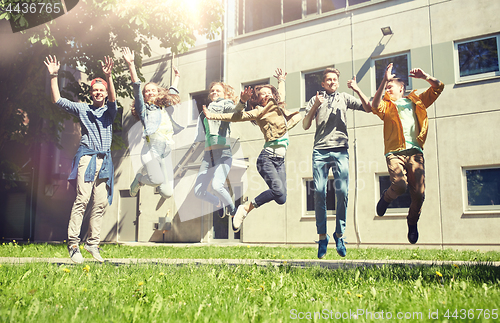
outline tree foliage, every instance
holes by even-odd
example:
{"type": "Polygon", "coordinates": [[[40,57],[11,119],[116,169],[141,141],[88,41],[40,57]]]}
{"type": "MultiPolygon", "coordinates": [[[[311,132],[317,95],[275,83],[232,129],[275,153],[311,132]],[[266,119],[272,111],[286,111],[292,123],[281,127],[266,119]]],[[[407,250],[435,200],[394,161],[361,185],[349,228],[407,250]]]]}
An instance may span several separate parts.
{"type": "MultiPolygon", "coordinates": [[[[189,7],[190,1],[168,0],[80,0],[74,8],[51,22],[16,33],[9,32],[9,20],[21,25],[29,23],[21,13],[0,11],[0,34],[2,38],[2,45],[0,51],[0,104],[2,111],[0,115],[0,152],[2,173],[15,171],[24,161],[15,159],[8,151],[11,146],[25,146],[25,151],[29,151],[37,143],[50,141],[58,144],[64,121],[72,117],[50,102],[47,71],[43,61],[47,55],[55,55],[65,68],[60,72],[61,96],[90,103],[89,85],[79,82],[79,72],[86,74],[88,78],[103,77],[100,60],[109,55],[114,58],[115,66],[113,74],[119,105],[119,98],[131,97],[131,88],[127,71],[118,49],[126,45],[136,52],[136,66],[141,67],[143,56],[151,56],[153,41],[174,53],[182,53],[194,45],[196,39],[195,35],[202,35],[212,40],[220,30],[222,9],[220,0],[198,0],[196,10],[189,7]]],[[[0,0],[0,7],[5,8],[15,0],[0,0]]]]}

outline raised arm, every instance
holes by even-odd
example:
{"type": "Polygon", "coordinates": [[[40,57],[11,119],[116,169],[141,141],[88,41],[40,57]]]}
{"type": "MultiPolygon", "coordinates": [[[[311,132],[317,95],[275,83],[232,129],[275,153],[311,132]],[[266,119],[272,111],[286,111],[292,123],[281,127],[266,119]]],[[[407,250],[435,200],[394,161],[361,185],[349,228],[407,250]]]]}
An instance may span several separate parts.
{"type": "Polygon", "coordinates": [[[388,82],[395,78],[395,74],[392,74],[392,71],[393,63],[390,63],[386,68],[386,70],[384,74],[384,77],[379,87],[376,92],[372,101],[372,108],[373,106],[376,110],[380,104],[382,98],[384,94],[385,89],[388,82]]]}
{"type": "Polygon", "coordinates": [[[249,111],[239,111],[232,113],[212,113],[207,109],[205,105],[203,105],[203,110],[205,117],[209,120],[216,120],[232,122],[239,122],[255,120],[257,119],[260,113],[262,108],[256,108],[249,111]]]}
{"type": "Polygon", "coordinates": [[[281,101],[285,101],[286,90],[285,89],[285,81],[287,74],[286,72],[284,73],[281,68],[277,68],[275,72],[277,74],[273,76],[277,79],[278,83],[278,91],[281,101]]]}
{"type": "Polygon", "coordinates": [[[60,96],[60,93],[58,85],[58,72],[60,68],[60,61],[59,63],[54,55],[53,57],[49,55],[44,62],[48,69],[49,75],[50,73],[51,96],[52,102],[55,103],[59,100],[60,96]]]}
{"type": "Polygon", "coordinates": [[[113,61],[112,60],[109,56],[105,56],[105,62],[101,62],[101,65],[106,78],[106,80],[108,84],[108,101],[111,102],[116,102],[116,95],[114,86],[112,78],[112,69],[114,65],[113,61]]]}
{"type": "Polygon", "coordinates": [[[127,47],[123,47],[122,50],[123,57],[126,62],[128,66],[131,77],[132,82],[135,83],[140,81],[140,80],[137,73],[134,62],[134,51],[132,51],[127,47]]]}
{"type": "Polygon", "coordinates": [[[172,82],[171,87],[173,87],[177,89],[178,87],[179,82],[180,78],[180,73],[178,69],[174,66],[172,66],[172,68],[174,72],[174,80],[172,82]]]}
{"type": "Polygon", "coordinates": [[[413,68],[415,69],[410,70],[409,75],[410,77],[419,79],[423,79],[427,81],[433,88],[438,88],[441,84],[441,82],[436,78],[424,72],[422,69],[418,68],[413,68]]]}
{"type": "Polygon", "coordinates": [[[355,77],[354,75],[352,80],[348,80],[347,84],[348,88],[352,89],[359,97],[362,103],[363,107],[366,112],[371,112],[371,105],[369,101],[369,99],[361,90],[358,85],[356,81],[356,75],[355,77]]]}
{"type": "MultiPolygon", "coordinates": [[[[304,117],[302,125],[304,130],[308,130],[309,129],[316,114],[317,110],[325,100],[325,98],[317,92],[316,95],[314,102],[308,113],[304,117]]],[[[311,104],[310,101],[309,104],[311,104]]]]}

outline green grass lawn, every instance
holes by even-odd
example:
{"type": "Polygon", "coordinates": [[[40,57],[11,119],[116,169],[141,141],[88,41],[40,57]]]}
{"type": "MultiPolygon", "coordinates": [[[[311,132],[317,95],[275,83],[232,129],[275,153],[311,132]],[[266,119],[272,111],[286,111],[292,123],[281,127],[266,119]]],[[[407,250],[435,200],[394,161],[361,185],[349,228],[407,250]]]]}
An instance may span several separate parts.
{"type": "Polygon", "coordinates": [[[453,321],[498,321],[500,298],[500,267],[480,265],[422,266],[411,267],[396,265],[333,270],[317,267],[301,269],[287,266],[261,267],[254,265],[156,265],[150,264],[117,266],[110,263],[101,264],[93,262],[79,265],[62,265],[43,263],[31,263],[18,265],[0,264],[0,322],[279,322],[314,321],[332,321],[343,317],[358,321],[379,321],[390,317],[394,321],[430,321],[429,317],[453,321]]]}
{"type": "MultiPolygon", "coordinates": [[[[339,319],[365,322],[386,320],[401,321],[499,321],[500,287],[500,268],[486,264],[500,260],[500,252],[412,249],[401,250],[348,248],[347,259],[401,259],[472,261],[469,265],[419,266],[386,265],[381,267],[330,269],[318,267],[296,268],[287,265],[262,267],[254,265],[175,265],[153,264],[117,265],[110,263],[89,262],[79,265],[61,265],[50,263],[0,264],[0,322],[264,322],[331,321],[339,319]]],[[[162,245],[150,247],[104,244],[102,254],[106,258],[284,259],[316,259],[316,247],[206,246],[175,247],[162,245]]],[[[7,242],[0,245],[0,257],[45,257],[68,258],[66,246],[62,244],[22,244],[7,242]]],[[[339,259],[334,249],[330,248],[327,258],[339,259]]],[[[84,257],[89,258],[88,253],[83,252],[84,257]]]]}
{"type": "MultiPolygon", "coordinates": [[[[103,244],[101,254],[105,258],[159,258],[182,259],[291,259],[317,259],[317,247],[305,247],[283,246],[277,247],[255,246],[197,246],[181,247],[160,245],[151,247],[141,246],[128,246],[112,244],[103,244]]],[[[347,256],[343,259],[351,260],[355,259],[392,260],[429,260],[472,261],[485,262],[500,261],[500,252],[460,251],[449,249],[442,250],[438,249],[381,249],[377,248],[363,249],[351,248],[347,244],[347,256]]],[[[68,258],[68,253],[65,244],[51,244],[41,243],[19,244],[15,242],[3,242],[0,246],[0,257],[27,257],[68,258]]],[[[340,259],[331,243],[326,259],[340,259]]],[[[86,251],[82,250],[83,257],[91,258],[86,251]]]]}

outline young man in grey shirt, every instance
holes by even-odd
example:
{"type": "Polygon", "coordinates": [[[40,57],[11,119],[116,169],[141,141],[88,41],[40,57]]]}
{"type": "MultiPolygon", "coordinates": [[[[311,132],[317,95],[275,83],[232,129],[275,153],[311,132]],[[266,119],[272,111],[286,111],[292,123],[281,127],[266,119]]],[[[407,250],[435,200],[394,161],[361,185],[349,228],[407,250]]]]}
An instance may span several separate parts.
{"type": "Polygon", "coordinates": [[[334,178],[334,185],[337,202],[336,211],[336,227],[334,237],[338,254],[344,258],[346,253],[343,235],[346,223],[346,211],[348,196],[349,159],[348,154],[348,139],[346,117],[347,108],[371,112],[371,106],[368,98],[361,93],[358,88],[352,88],[350,83],[356,80],[348,80],[348,87],[354,90],[360,99],[346,93],[337,93],[340,73],[337,69],[327,68],[323,73],[321,86],[325,89],[309,100],[306,110],[306,115],[302,122],[305,130],[309,129],[313,120],[316,120],[316,128],[312,160],[313,164],[313,176],[315,192],[315,212],[317,231],[319,237],[318,258],[323,258],[326,254],[329,237],[327,233],[326,195],[329,171],[331,167],[334,178]]]}

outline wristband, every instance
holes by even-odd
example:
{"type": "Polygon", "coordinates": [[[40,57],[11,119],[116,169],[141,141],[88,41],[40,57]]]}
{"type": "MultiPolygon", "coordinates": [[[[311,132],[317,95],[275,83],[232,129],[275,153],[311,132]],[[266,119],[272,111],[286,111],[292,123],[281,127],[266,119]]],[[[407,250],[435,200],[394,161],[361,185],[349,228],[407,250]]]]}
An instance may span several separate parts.
{"type": "Polygon", "coordinates": [[[425,80],[429,80],[430,79],[430,75],[427,75],[425,78],[425,80]]]}
{"type": "Polygon", "coordinates": [[[49,75],[52,77],[57,77],[58,75],[58,73],[54,73],[49,75]]]}

